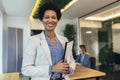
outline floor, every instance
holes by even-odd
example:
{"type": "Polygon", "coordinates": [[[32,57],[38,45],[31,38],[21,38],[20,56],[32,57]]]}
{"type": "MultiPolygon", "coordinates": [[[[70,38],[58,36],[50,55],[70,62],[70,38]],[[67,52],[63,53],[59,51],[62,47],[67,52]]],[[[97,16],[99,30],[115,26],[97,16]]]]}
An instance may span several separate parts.
{"type": "Polygon", "coordinates": [[[98,68],[100,69],[98,70],[105,72],[106,74],[106,76],[101,78],[101,80],[120,80],[120,66],[119,68],[115,66],[114,67],[110,66],[103,66],[98,68]]]}

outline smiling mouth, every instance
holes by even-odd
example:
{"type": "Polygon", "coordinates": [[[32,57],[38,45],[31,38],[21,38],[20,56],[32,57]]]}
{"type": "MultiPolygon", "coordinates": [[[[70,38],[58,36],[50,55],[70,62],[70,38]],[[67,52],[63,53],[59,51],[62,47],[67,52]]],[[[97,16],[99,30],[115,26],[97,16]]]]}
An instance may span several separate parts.
{"type": "Polygon", "coordinates": [[[48,27],[53,27],[55,25],[53,24],[48,24],[47,23],[48,27]]]}
{"type": "Polygon", "coordinates": [[[54,26],[52,24],[48,24],[49,28],[50,27],[54,26]]]}

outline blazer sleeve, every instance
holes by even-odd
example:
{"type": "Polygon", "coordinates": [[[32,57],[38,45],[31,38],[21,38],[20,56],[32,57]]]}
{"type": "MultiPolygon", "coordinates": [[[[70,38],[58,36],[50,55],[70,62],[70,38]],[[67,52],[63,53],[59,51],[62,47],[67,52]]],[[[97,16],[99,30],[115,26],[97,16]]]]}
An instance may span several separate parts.
{"type": "Polygon", "coordinates": [[[27,76],[36,77],[50,77],[49,72],[49,65],[42,65],[36,66],[35,63],[36,56],[37,52],[36,53],[37,49],[36,51],[37,47],[36,49],[36,44],[34,40],[36,39],[32,37],[28,40],[28,41],[27,45],[24,51],[23,57],[22,68],[21,70],[23,75],[27,76]]]}

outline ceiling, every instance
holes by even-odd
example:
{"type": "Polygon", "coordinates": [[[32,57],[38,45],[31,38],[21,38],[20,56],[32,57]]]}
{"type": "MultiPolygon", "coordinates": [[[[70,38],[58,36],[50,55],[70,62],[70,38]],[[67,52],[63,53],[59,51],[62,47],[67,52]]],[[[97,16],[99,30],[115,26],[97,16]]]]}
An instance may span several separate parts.
{"type": "MultiPolygon", "coordinates": [[[[79,0],[71,6],[65,11],[63,12],[63,16],[61,17],[66,18],[73,19],[77,17],[83,17],[89,14],[90,15],[92,15],[105,10],[108,9],[109,9],[115,6],[120,5],[120,0],[79,0]],[[104,7],[107,5],[108,5],[110,6],[104,7]],[[110,3],[115,3],[113,4],[110,3]],[[112,4],[110,5],[108,4],[112,4]],[[103,7],[105,8],[102,8],[103,7]]],[[[30,16],[30,15],[35,4],[36,0],[0,0],[0,10],[9,16],[16,16],[23,17],[30,16]]]]}
{"type": "Polygon", "coordinates": [[[104,21],[118,17],[120,17],[120,5],[117,6],[112,8],[101,12],[91,16],[86,17],[85,20],[92,20],[97,21],[95,20],[100,21],[104,21]]]}
{"type": "Polygon", "coordinates": [[[89,15],[93,15],[97,13],[101,12],[105,10],[110,9],[115,6],[120,5],[120,0],[79,0],[75,3],[69,8],[64,12],[63,17],[72,18],[70,19],[74,18],[79,17],[79,18],[88,16],[89,15]],[[112,4],[113,3],[115,4],[112,4]]]}
{"type": "Polygon", "coordinates": [[[26,17],[30,16],[32,10],[36,1],[37,0],[0,0],[0,9],[9,16],[15,16],[22,17],[26,17]]]}

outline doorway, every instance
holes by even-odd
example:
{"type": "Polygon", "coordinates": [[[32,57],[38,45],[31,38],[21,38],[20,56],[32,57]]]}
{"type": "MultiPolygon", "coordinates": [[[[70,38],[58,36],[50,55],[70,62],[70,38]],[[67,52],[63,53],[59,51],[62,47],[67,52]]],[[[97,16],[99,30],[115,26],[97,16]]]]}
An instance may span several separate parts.
{"type": "Polygon", "coordinates": [[[8,47],[7,62],[7,72],[20,72],[21,70],[22,61],[23,47],[23,29],[16,28],[8,27],[8,47]]]}

